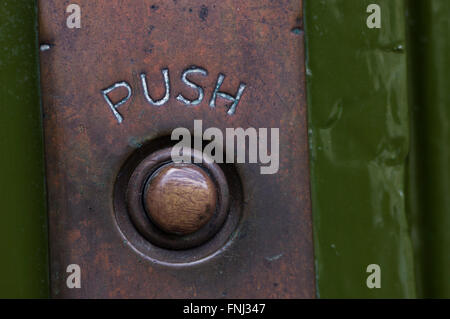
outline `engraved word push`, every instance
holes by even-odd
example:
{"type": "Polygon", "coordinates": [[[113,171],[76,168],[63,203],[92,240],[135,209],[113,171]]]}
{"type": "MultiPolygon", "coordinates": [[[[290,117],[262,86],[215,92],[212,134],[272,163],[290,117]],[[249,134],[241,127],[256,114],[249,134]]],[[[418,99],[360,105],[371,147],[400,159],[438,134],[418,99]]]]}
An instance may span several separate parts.
{"type": "MultiPolygon", "coordinates": [[[[123,123],[123,118],[117,109],[131,98],[132,94],[132,87],[125,81],[120,81],[101,91],[104,98],[119,123],[123,123]],[[127,96],[115,103],[112,102],[108,95],[111,92],[121,87],[125,88],[128,92],[127,96]]],[[[230,101],[232,103],[226,107],[228,107],[227,115],[234,115],[246,87],[246,83],[240,83],[239,87],[235,96],[219,91],[225,79],[225,75],[219,74],[215,87],[210,97],[209,106],[215,109],[217,97],[230,101]]],[[[208,74],[207,70],[196,66],[191,66],[183,71],[181,78],[181,81],[189,87],[197,91],[197,98],[193,100],[189,100],[181,94],[176,95],[176,100],[188,106],[195,106],[200,104],[204,100],[204,88],[188,79],[189,74],[199,74],[205,76],[209,75],[208,74]]],[[[163,97],[159,99],[152,98],[147,85],[147,77],[145,73],[140,73],[140,78],[145,99],[151,106],[160,107],[166,104],[170,100],[171,90],[169,71],[168,67],[161,70],[165,87],[165,93],[163,97]]]]}

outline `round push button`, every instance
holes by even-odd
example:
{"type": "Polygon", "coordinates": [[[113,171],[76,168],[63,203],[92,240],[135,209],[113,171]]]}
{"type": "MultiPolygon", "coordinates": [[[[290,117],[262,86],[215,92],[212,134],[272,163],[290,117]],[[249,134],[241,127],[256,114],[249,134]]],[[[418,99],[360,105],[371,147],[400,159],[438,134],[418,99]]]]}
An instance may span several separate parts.
{"type": "Polygon", "coordinates": [[[206,243],[219,233],[228,217],[229,209],[229,192],[227,179],[219,165],[204,161],[201,152],[191,149],[192,159],[186,163],[173,161],[171,156],[172,148],[166,148],[151,153],[142,159],[134,168],[128,181],[126,193],[126,203],[131,220],[141,235],[153,244],[162,248],[174,250],[190,249],[206,243]]]}
{"type": "Polygon", "coordinates": [[[144,189],[143,198],[146,212],[149,218],[162,230],[168,233],[179,235],[187,235],[195,232],[205,225],[212,217],[216,210],[217,198],[217,190],[214,183],[206,172],[198,166],[193,164],[182,164],[170,163],[161,167],[149,178],[144,189]]]}

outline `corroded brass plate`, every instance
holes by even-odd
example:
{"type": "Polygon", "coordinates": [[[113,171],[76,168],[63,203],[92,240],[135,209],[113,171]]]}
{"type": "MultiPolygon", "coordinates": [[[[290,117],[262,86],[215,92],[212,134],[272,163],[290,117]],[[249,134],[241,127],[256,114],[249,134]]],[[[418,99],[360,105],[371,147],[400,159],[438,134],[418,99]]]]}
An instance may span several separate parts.
{"type": "Polygon", "coordinates": [[[188,0],[122,1],[117,0],[77,1],[81,9],[81,27],[69,28],[66,22],[68,1],[39,0],[41,56],[41,77],[43,97],[50,232],[51,278],[52,296],[66,298],[112,297],[171,298],[312,298],[315,294],[306,118],[304,49],[300,0],[272,1],[251,1],[231,0],[209,1],[188,0]],[[175,128],[182,127],[194,131],[194,120],[201,120],[204,128],[215,127],[225,132],[227,128],[279,128],[279,166],[274,174],[262,174],[259,164],[248,163],[220,164],[228,185],[230,214],[217,234],[203,244],[189,249],[172,250],[154,246],[135,229],[128,215],[120,211],[115,203],[123,170],[131,159],[143,159],[153,152],[166,147],[167,139],[175,128]],[[81,288],[67,287],[67,267],[72,264],[80,265],[81,288]]]}

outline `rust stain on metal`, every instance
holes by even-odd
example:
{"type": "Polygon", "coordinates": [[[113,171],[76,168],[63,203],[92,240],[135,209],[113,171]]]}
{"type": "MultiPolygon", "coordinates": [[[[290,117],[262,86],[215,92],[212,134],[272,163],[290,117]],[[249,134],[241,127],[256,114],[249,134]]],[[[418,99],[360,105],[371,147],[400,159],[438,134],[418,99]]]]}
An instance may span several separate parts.
{"type": "Polygon", "coordinates": [[[226,0],[205,2],[196,0],[158,1],[80,0],[82,28],[69,30],[65,22],[67,1],[39,0],[40,43],[51,43],[51,50],[41,50],[41,75],[43,98],[50,230],[51,284],[53,297],[179,298],[313,298],[315,291],[308,159],[303,32],[291,32],[299,26],[301,0],[271,1],[267,0],[255,1],[226,0]],[[231,198],[233,207],[240,207],[242,213],[235,231],[220,251],[201,261],[181,266],[156,263],[133,245],[138,241],[152,249],[138,233],[131,239],[121,230],[114,202],[114,194],[119,172],[130,157],[149,143],[170,134],[177,127],[192,128],[194,119],[202,119],[204,127],[229,128],[280,128],[280,166],[277,175],[261,175],[258,165],[248,164],[223,165],[224,171],[234,170],[242,188],[241,195],[231,198]],[[80,289],[68,289],[66,285],[66,266],[77,263],[81,267],[82,285],[80,289]],[[189,86],[187,80],[198,85],[189,86]]]}

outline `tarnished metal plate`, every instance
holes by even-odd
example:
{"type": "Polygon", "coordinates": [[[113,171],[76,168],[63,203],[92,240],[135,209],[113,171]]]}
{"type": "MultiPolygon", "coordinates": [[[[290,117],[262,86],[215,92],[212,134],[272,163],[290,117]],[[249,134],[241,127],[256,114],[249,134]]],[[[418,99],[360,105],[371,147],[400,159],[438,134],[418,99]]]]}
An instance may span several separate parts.
{"type": "Polygon", "coordinates": [[[181,0],[165,1],[78,0],[81,11],[80,28],[69,28],[67,22],[69,1],[41,0],[39,4],[41,55],[41,75],[43,98],[50,233],[51,277],[52,296],[59,297],[224,298],[311,298],[315,295],[306,118],[304,51],[300,0],[272,1],[268,0],[254,1],[226,0],[216,1],[181,0]],[[279,128],[279,169],[276,174],[262,175],[258,164],[224,164],[224,171],[234,170],[230,182],[230,209],[240,212],[228,218],[224,228],[239,224],[228,238],[223,236],[193,250],[163,253],[149,244],[138,234],[133,235],[131,224],[119,211],[123,208],[114,201],[121,196],[121,175],[128,160],[150,146],[157,149],[156,139],[169,135],[177,127],[193,129],[194,120],[202,120],[203,129],[214,127],[226,132],[226,128],[279,128]],[[181,94],[191,101],[197,98],[196,90],[182,82],[183,72],[193,66],[205,70],[204,74],[192,74],[187,77],[204,88],[204,97],[201,103],[187,106],[176,97],[181,94]],[[235,109],[226,107],[225,93],[216,94],[217,104],[212,108],[210,102],[222,74],[223,82],[219,90],[235,96],[240,86],[246,85],[235,109]],[[67,283],[67,267],[72,264],[80,265],[81,288],[68,288],[67,283]],[[127,83],[107,93],[111,101],[119,101],[131,92],[131,97],[114,112],[101,92],[117,83],[127,83]],[[150,104],[146,93],[159,99],[165,96],[164,73],[166,69],[171,91],[167,102],[159,106],[150,104]],[[212,254],[213,241],[225,243],[212,254]],[[169,258],[171,262],[159,262],[158,255],[169,258]]]}

